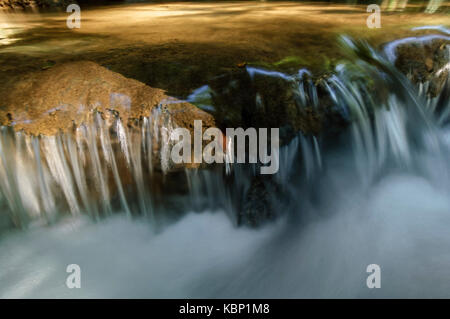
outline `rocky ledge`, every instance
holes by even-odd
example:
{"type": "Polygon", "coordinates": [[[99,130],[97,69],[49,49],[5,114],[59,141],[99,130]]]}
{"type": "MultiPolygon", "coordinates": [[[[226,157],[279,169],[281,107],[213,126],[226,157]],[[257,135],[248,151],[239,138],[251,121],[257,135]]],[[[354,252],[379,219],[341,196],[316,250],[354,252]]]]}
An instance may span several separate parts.
{"type": "Polygon", "coordinates": [[[449,74],[450,69],[449,65],[450,57],[450,37],[446,36],[436,36],[425,36],[418,38],[411,38],[393,42],[390,46],[391,54],[395,54],[390,58],[395,60],[395,66],[403,73],[408,76],[414,84],[429,82],[429,94],[432,96],[437,96],[441,90],[449,74]]]}
{"type": "Polygon", "coordinates": [[[150,87],[138,81],[127,78],[89,61],[81,61],[54,66],[47,70],[30,73],[19,78],[11,78],[0,90],[0,95],[3,99],[0,103],[0,125],[13,126],[16,131],[20,130],[33,135],[53,135],[61,131],[65,132],[91,120],[94,113],[99,112],[105,120],[112,120],[119,116],[123,123],[127,124],[144,116],[149,116],[154,108],[160,106],[162,110],[170,115],[176,126],[192,128],[194,119],[203,121],[204,127],[213,126],[214,120],[212,116],[191,104],[167,96],[163,90],[150,87]]]}

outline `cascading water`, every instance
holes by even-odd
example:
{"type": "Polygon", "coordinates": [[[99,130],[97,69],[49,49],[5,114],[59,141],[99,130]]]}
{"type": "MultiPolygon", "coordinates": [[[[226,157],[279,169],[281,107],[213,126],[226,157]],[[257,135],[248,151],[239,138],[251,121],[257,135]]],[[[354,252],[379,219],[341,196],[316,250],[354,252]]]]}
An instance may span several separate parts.
{"type": "Polygon", "coordinates": [[[158,159],[158,166],[164,173],[167,169],[168,153],[167,135],[173,127],[170,121],[159,109],[155,109],[151,116],[143,118],[138,129],[125,126],[118,117],[113,123],[108,123],[97,113],[91,123],[82,125],[71,132],[66,132],[51,136],[31,136],[8,127],[2,127],[0,142],[2,159],[0,167],[2,197],[8,206],[1,213],[10,217],[16,226],[26,226],[29,221],[52,222],[59,215],[69,212],[73,215],[85,213],[96,218],[102,215],[110,215],[115,209],[131,214],[132,207],[130,199],[138,202],[139,212],[145,215],[152,215],[151,195],[144,179],[150,180],[153,175],[154,163],[158,159]]]}
{"type": "MultiPolygon", "coordinates": [[[[320,82],[331,98],[334,108],[349,124],[340,135],[326,141],[324,137],[299,133],[279,150],[279,172],[271,178],[277,190],[266,195],[279,218],[258,229],[238,228],[239,213],[250,199],[244,195],[250,190],[257,171],[253,165],[225,165],[216,169],[185,169],[185,179],[189,193],[188,200],[183,202],[186,215],[156,231],[151,227],[155,222],[155,194],[148,181],[154,172],[155,160],[153,150],[159,155],[161,171],[167,170],[169,146],[166,139],[170,124],[159,125],[160,116],[144,118],[134,131],[117,121],[110,127],[98,116],[91,125],[84,125],[73,133],[47,137],[30,137],[3,127],[0,140],[2,202],[15,224],[21,225],[30,220],[51,221],[65,209],[74,215],[48,228],[32,227],[26,232],[12,231],[4,232],[0,244],[0,297],[319,297],[450,297],[450,234],[447,226],[450,222],[449,173],[450,132],[448,126],[449,80],[438,97],[427,96],[426,84],[417,89],[381,54],[362,44],[346,39],[344,43],[354,56],[350,63],[338,65],[334,74],[320,82]],[[73,263],[79,264],[84,273],[82,289],[69,290],[64,285],[66,265],[73,263]],[[377,263],[382,268],[382,289],[368,290],[366,284],[366,266],[377,263]],[[95,223],[83,213],[97,218],[113,211],[138,212],[153,216],[150,220],[140,214],[132,220],[120,214],[95,223]]],[[[258,72],[291,81],[300,107],[319,104],[318,92],[304,70],[293,76],[248,67],[250,75],[258,72]]],[[[191,101],[208,94],[208,87],[203,87],[190,96],[191,101]]],[[[211,110],[211,105],[198,103],[211,110]]]]}

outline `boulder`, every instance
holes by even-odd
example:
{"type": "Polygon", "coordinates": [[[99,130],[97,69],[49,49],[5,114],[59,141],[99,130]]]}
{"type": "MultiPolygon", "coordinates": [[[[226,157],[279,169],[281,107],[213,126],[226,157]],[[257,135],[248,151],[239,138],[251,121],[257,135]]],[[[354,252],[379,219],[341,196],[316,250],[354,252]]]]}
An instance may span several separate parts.
{"type": "Polygon", "coordinates": [[[282,73],[253,68],[241,68],[209,81],[209,88],[210,102],[213,107],[212,113],[221,128],[230,127],[280,128],[280,137],[281,145],[287,144],[300,131],[305,135],[318,135],[341,124],[341,117],[330,107],[333,105],[328,92],[321,83],[324,76],[313,77],[306,74],[294,75],[287,75],[282,73]]]}
{"type": "Polygon", "coordinates": [[[92,62],[85,61],[57,65],[47,70],[30,73],[19,78],[11,78],[0,90],[0,125],[13,126],[16,131],[20,130],[33,135],[53,135],[61,131],[65,132],[71,129],[91,120],[93,115],[98,112],[107,120],[117,116],[121,118],[122,122],[128,124],[135,120],[145,116],[149,116],[154,108],[160,106],[162,110],[168,112],[177,126],[192,128],[194,119],[201,120],[206,128],[215,124],[212,116],[191,104],[167,96],[163,90],[150,87],[138,81],[120,75],[92,62]]]}
{"type": "Polygon", "coordinates": [[[125,211],[130,214],[147,214],[151,217],[157,206],[167,202],[173,205],[172,199],[188,193],[188,186],[183,169],[197,164],[173,163],[170,158],[171,142],[169,138],[172,128],[185,127],[191,130],[191,137],[195,120],[201,120],[203,129],[214,126],[214,117],[191,104],[166,95],[164,91],[125,77],[89,61],[82,61],[57,65],[47,69],[11,78],[0,89],[0,123],[3,127],[0,136],[0,144],[3,154],[9,154],[0,159],[0,176],[4,183],[0,185],[0,190],[9,196],[9,213],[14,224],[19,225],[40,216],[51,222],[61,214],[86,212],[96,217],[116,211],[125,211]]]}
{"type": "Polygon", "coordinates": [[[395,53],[395,66],[403,73],[410,77],[413,83],[422,83],[429,82],[429,89],[428,93],[432,96],[437,96],[441,90],[449,74],[450,48],[450,37],[424,37],[423,39],[419,38],[416,40],[406,41],[396,46],[395,53]]]}
{"type": "Polygon", "coordinates": [[[246,192],[244,202],[237,215],[237,224],[252,227],[259,227],[269,221],[274,220],[283,213],[278,210],[281,206],[281,200],[283,193],[280,186],[270,176],[258,175],[252,178],[250,186],[246,192]]]}

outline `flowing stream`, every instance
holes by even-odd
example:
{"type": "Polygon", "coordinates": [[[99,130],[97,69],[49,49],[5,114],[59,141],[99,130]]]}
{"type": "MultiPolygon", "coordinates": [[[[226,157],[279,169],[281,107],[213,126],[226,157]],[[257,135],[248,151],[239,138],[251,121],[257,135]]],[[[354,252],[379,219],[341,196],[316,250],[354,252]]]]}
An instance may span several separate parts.
{"type": "MultiPolygon", "coordinates": [[[[172,177],[168,172],[170,144],[166,140],[174,126],[158,107],[149,117],[141,119],[137,129],[124,126],[118,119],[108,124],[98,116],[72,133],[59,134],[53,137],[31,137],[3,126],[0,133],[0,187],[2,208],[0,212],[0,298],[91,297],[222,298],[413,297],[450,297],[450,172],[449,81],[436,98],[427,95],[429,83],[414,85],[390,62],[392,46],[380,53],[363,42],[342,37],[342,47],[350,56],[348,64],[338,64],[333,75],[320,82],[332,100],[333,108],[349,123],[342,133],[332,139],[299,133],[279,150],[279,172],[272,177],[280,192],[267,194],[274,208],[276,217],[257,228],[239,227],[239,214],[247,199],[242,196],[250,187],[257,170],[255,166],[226,163],[213,169],[188,169],[175,177],[188,187],[182,195],[170,195],[169,203],[160,201],[165,194],[156,195],[149,180],[172,177]],[[82,276],[81,289],[68,289],[65,284],[68,264],[79,264],[82,276]],[[381,289],[368,289],[366,267],[375,263],[381,267],[381,289]],[[164,176],[154,175],[155,164],[164,176]],[[178,207],[177,214],[167,214],[174,206],[178,207]]],[[[316,86],[304,76],[306,69],[292,75],[247,66],[250,76],[260,73],[290,81],[300,107],[319,104],[316,86]]],[[[188,99],[193,103],[208,92],[207,86],[191,93],[188,99]]],[[[202,105],[207,110],[214,106],[202,105]]]]}

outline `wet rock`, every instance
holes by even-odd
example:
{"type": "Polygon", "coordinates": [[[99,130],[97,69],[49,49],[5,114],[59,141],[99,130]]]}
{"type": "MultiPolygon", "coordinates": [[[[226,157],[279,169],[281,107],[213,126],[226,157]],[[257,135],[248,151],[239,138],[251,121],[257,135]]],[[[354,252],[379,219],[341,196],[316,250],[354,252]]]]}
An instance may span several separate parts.
{"type": "Polygon", "coordinates": [[[395,53],[396,53],[395,66],[403,73],[409,76],[413,83],[422,83],[429,82],[429,89],[428,93],[432,96],[437,96],[441,90],[449,74],[450,52],[450,39],[444,37],[428,40],[422,40],[418,37],[416,41],[410,41],[397,45],[395,53]]]}
{"type": "Polygon", "coordinates": [[[279,128],[281,144],[286,144],[300,131],[307,135],[317,135],[330,126],[329,122],[334,121],[337,115],[331,108],[332,104],[328,93],[320,83],[321,79],[306,78],[250,68],[240,68],[225,75],[212,80],[209,84],[210,88],[211,102],[214,109],[213,114],[219,124],[222,128],[231,127],[279,128]]]}
{"type": "Polygon", "coordinates": [[[280,210],[280,186],[271,177],[259,175],[254,177],[246,194],[244,203],[242,208],[238,214],[238,218],[237,221],[238,225],[244,225],[252,227],[258,227],[269,221],[276,219],[281,214],[280,210]]]}
{"type": "Polygon", "coordinates": [[[149,116],[152,110],[159,106],[163,112],[169,113],[176,126],[192,128],[194,119],[202,120],[205,127],[213,126],[214,122],[212,116],[200,110],[193,105],[167,96],[163,90],[152,88],[138,81],[126,78],[119,74],[111,71],[92,62],[84,61],[57,65],[46,70],[32,73],[16,78],[11,78],[0,90],[0,124],[14,127],[15,131],[20,130],[33,135],[54,135],[60,131],[65,132],[86,122],[90,122],[95,113],[100,113],[104,119],[112,121],[117,117],[122,118],[122,123],[131,124],[143,116],[149,116]]]}
{"type": "MultiPolygon", "coordinates": [[[[306,136],[328,134],[334,136],[344,131],[343,129],[348,123],[335,108],[329,92],[324,84],[328,75],[314,77],[305,74],[291,75],[260,69],[253,69],[247,66],[236,69],[220,77],[214,79],[207,83],[209,87],[199,90],[197,97],[198,104],[208,109],[208,104],[213,106],[211,111],[220,127],[224,129],[229,127],[258,128],[280,128],[280,146],[287,145],[300,132],[306,136]]],[[[272,176],[258,175],[251,177],[250,185],[245,189],[242,201],[242,205],[236,209],[238,224],[253,227],[258,227],[269,221],[277,218],[283,212],[279,212],[282,185],[272,176]]]]}
{"type": "MultiPolygon", "coordinates": [[[[135,175],[143,175],[154,184],[152,190],[165,189],[163,175],[185,168],[199,167],[200,164],[185,163],[181,164],[173,163],[170,157],[171,144],[169,140],[170,132],[174,127],[184,127],[189,129],[193,138],[194,120],[201,120],[203,130],[215,125],[213,117],[189,103],[167,96],[163,90],[150,87],[140,82],[111,71],[92,62],[83,61],[57,65],[46,70],[12,78],[0,90],[0,125],[12,127],[15,132],[23,131],[28,136],[37,136],[41,142],[55,136],[64,143],[68,135],[83,140],[88,136],[93,135],[99,152],[99,159],[103,162],[110,162],[110,156],[104,150],[104,141],[100,135],[99,120],[106,125],[105,129],[112,132],[109,140],[114,153],[121,181],[126,185],[134,184],[135,175]],[[135,173],[130,167],[138,167],[150,162],[152,167],[135,173]]],[[[87,140],[80,148],[80,154],[93,152],[88,145],[95,142],[87,140]]],[[[113,194],[118,190],[112,189],[113,194]]]]}
{"type": "Polygon", "coordinates": [[[124,211],[130,214],[147,214],[151,216],[157,207],[189,192],[183,169],[196,164],[175,164],[170,159],[171,143],[169,139],[172,128],[183,127],[193,130],[194,120],[201,120],[203,129],[214,126],[214,117],[192,105],[166,95],[163,90],[152,88],[138,81],[130,79],[91,62],[74,62],[53,66],[47,69],[11,78],[0,89],[0,123],[3,127],[0,136],[0,143],[3,150],[7,150],[8,156],[0,160],[0,180],[8,180],[8,186],[1,185],[3,193],[10,191],[18,196],[10,196],[9,209],[13,224],[19,225],[20,221],[45,216],[47,222],[53,222],[56,217],[67,212],[74,214],[85,212],[95,217],[106,215],[116,211],[124,211]],[[26,194],[33,194],[32,202],[26,194]]]}

